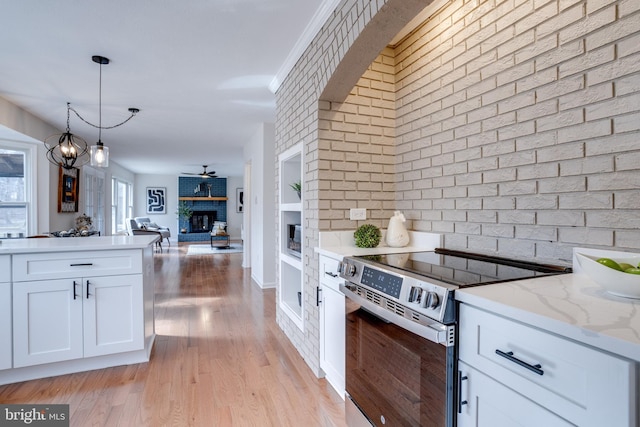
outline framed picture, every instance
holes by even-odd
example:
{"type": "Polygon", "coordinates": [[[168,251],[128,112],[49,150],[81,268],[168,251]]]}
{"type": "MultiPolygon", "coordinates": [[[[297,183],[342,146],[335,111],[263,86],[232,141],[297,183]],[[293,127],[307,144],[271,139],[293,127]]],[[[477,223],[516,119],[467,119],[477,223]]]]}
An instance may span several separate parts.
{"type": "Polygon", "coordinates": [[[236,212],[240,213],[244,212],[243,206],[244,202],[244,193],[242,188],[237,188],[236,191],[236,212]]]}
{"type": "Polygon", "coordinates": [[[147,205],[146,214],[166,214],[166,187],[146,187],[146,207],[147,205]]]}
{"type": "Polygon", "coordinates": [[[67,213],[78,212],[79,192],[79,169],[75,168],[66,169],[59,166],[59,173],[58,204],[58,213],[67,213]]]}

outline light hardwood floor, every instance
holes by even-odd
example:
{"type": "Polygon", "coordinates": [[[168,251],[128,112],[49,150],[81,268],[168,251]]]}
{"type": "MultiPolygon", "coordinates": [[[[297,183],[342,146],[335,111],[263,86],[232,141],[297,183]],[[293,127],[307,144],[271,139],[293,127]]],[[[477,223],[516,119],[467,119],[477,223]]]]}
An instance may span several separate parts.
{"type": "Polygon", "coordinates": [[[241,269],[242,254],[226,254],[186,256],[187,245],[174,245],[155,257],[156,281],[156,340],[150,363],[125,366],[0,386],[0,403],[66,403],[70,405],[71,426],[340,426],[344,426],[344,403],[325,380],[316,378],[275,322],[275,290],[260,290],[250,279],[250,270],[241,269]]]}

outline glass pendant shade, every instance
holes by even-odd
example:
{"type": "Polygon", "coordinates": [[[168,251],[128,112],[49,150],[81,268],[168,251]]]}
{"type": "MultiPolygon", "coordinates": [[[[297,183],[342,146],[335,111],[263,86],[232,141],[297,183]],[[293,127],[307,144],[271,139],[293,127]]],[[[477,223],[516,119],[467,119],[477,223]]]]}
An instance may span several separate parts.
{"type": "Polygon", "coordinates": [[[48,138],[44,142],[47,152],[46,156],[49,161],[54,164],[59,165],[66,169],[69,169],[83,165],[87,161],[86,154],[88,151],[88,146],[85,140],[71,133],[68,127],[66,132],[60,135],[54,135],[48,138]]]}
{"type": "Polygon", "coordinates": [[[109,148],[105,146],[101,141],[98,141],[96,145],[90,147],[91,166],[98,167],[108,167],[109,163],[109,148]]]}

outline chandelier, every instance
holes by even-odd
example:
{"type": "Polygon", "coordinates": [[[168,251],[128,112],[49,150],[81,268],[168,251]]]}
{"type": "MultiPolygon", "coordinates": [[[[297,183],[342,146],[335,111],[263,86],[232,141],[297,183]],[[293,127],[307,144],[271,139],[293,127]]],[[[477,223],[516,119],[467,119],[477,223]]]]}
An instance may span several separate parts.
{"type": "Polygon", "coordinates": [[[99,82],[99,121],[98,126],[86,120],[67,102],[67,125],[66,132],[60,135],[53,135],[45,139],[44,143],[47,149],[47,158],[52,163],[68,169],[86,164],[90,160],[92,166],[99,167],[107,167],[109,163],[109,149],[104,144],[101,139],[101,131],[104,129],[112,129],[123,125],[136,115],[140,110],[137,108],[129,108],[130,116],[120,123],[110,126],[102,126],[102,65],[109,64],[110,60],[104,56],[94,55],[91,60],[100,65],[99,82]],[[77,117],[87,124],[98,129],[98,139],[97,143],[89,148],[85,140],[71,133],[69,122],[70,111],[73,111],[77,117]],[[89,152],[89,156],[85,155],[89,152]]]}

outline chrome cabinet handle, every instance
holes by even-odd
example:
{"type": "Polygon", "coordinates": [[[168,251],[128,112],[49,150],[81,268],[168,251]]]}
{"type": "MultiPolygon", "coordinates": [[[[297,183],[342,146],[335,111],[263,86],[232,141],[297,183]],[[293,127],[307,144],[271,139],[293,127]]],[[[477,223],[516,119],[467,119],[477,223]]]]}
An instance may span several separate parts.
{"type": "Polygon", "coordinates": [[[77,285],[78,285],[74,279],[73,284],[73,298],[75,301],[78,296],[76,290],[77,285]]]}
{"type": "Polygon", "coordinates": [[[320,299],[320,294],[322,290],[320,287],[316,287],[316,306],[319,306],[322,301],[320,299]]]}
{"type": "Polygon", "coordinates": [[[541,368],[541,364],[532,365],[521,360],[513,356],[515,354],[511,351],[507,352],[506,353],[496,348],[495,353],[502,357],[506,358],[506,359],[523,367],[539,375],[543,375],[544,371],[541,368]]]}
{"type": "Polygon", "coordinates": [[[467,380],[469,376],[464,376],[462,375],[462,371],[458,371],[458,414],[462,414],[462,406],[468,404],[467,400],[462,401],[462,381],[467,380]]]}
{"type": "Polygon", "coordinates": [[[90,283],[88,279],[86,282],[86,297],[88,300],[90,295],[89,288],[90,283]]]}

